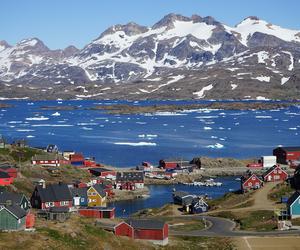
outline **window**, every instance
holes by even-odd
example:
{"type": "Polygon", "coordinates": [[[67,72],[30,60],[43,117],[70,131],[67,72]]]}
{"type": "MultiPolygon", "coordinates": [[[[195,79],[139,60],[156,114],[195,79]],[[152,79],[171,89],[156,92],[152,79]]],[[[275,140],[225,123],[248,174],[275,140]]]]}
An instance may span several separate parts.
{"type": "Polygon", "coordinates": [[[278,173],[281,174],[283,172],[280,170],[278,170],[278,173]]]}
{"type": "Polygon", "coordinates": [[[80,199],[82,203],[83,202],[86,200],[83,198],[80,199]]]}
{"type": "Polygon", "coordinates": [[[61,201],[60,204],[61,206],[65,206],[69,205],[69,201],[61,201]]]}
{"type": "Polygon", "coordinates": [[[275,168],[274,173],[275,174],[277,174],[277,170],[275,168]]]}
{"type": "Polygon", "coordinates": [[[45,207],[54,207],[55,203],[54,205],[54,202],[46,202],[45,205],[45,207]]]}
{"type": "Polygon", "coordinates": [[[252,180],[255,180],[257,178],[253,177],[252,176],[252,180]]]}
{"type": "Polygon", "coordinates": [[[252,186],[252,182],[250,182],[249,181],[248,186],[252,186]]]}

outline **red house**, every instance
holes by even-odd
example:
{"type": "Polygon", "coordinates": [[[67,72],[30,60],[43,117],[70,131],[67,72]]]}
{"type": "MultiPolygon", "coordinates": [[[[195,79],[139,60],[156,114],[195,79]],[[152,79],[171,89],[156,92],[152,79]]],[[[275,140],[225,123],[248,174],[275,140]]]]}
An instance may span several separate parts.
{"type": "Polygon", "coordinates": [[[190,164],[190,162],[189,161],[185,161],[181,159],[176,159],[174,160],[160,160],[159,163],[159,167],[165,169],[175,169],[178,165],[182,166],[180,165],[186,164],[190,164]]]}
{"type": "Polygon", "coordinates": [[[57,183],[59,184],[52,184],[45,186],[37,185],[31,197],[30,201],[33,208],[48,210],[53,207],[67,207],[69,208],[73,206],[73,199],[70,191],[67,184],[61,183],[57,183]]]}
{"type": "Polygon", "coordinates": [[[111,179],[115,179],[116,175],[116,171],[104,168],[90,168],[89,171],[92,175],[99,177],[111,179]]]}
{"type": "Polygon", "coordinates": [[[169,225],[164,222],[156,220],[136,219],[129,219],[118,224],[114,227],[114,231],[116,235],[121,236],[126,236],[135,239],[145,240],[150,241],[155,244],[163,245],[167,245],[168,243],[168,226],[169,225]]]}
{"type": "Polygon", "coordinates": [[[288,174],[283,170],[282,169],[279,165],[274,165],[273,167],[268,169],[263,175],[264,181],[268,182],[279,181],[284,181],[288,178],[288,174]]]}
{"type": "Polygon", "coordinates": [[[9,175],[8,173],[0,171],[0,186],[7,186],[13,183],[14,178],[10,176],[9,175]]]}
{"type": "Polygon", "coordinates": [[[277,157],[277,162],[283,164],[287,164],[291,161],[297,160],[300,159],[300,147],[279,147],[273,150],[273,155],[277,157]]]}
{"type": "Polygon", "coordinates": [[[0,171],[7,173],[10,177],[17,178],[17,169],[14,167],[7,165],[8,166],[4,165],[6,166],[0,166],[0,171]]]}
{"type": "Polygon", "coordinates": [[[250,175],[241,177],[241,190],[244,191],[248,191],[252,189],[258,189],[262,187],[263,183],[263,181],[254,174],[250,175]]]}
{"type": "Polygon", "coordinates": [[[32,165],[50,166],[60,166],[60,162],[59,157],[55,154],[47,154],[43,155],[37,155],[33,156],[31,161],[32,165]]]}
{"type": "Polygon", "coordinates": [[[103,207],[87,207],[83,208],[80,208],[78,211],[80,215],[87,217],[102,219],[102,218],[113,219],[114,219],[115,215],[115,208],[103,207]]]}

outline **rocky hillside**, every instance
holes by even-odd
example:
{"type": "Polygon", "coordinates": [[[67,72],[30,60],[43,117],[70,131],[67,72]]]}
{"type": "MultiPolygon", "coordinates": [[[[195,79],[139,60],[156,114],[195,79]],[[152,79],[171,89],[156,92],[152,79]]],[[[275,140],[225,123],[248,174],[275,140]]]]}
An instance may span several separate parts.
{"type": "Polygon", "coordinates": [[[14,46],[9,45],[4,41],[0,41],[0,96],[7,97],[32,97],[44,99],[53,98],[115,98],[138,99],[195,98],[222,99],[226,98],[255,99],[275,98],[284,99],[298,98],[300,90],[299,78],[300,74],[300,31],[285,29],[254,17],[249,17],[234,27],[230,27],[217,21],[211,17],[202,17],[195,15],[188,17],[173,14],[169,14],[151,27],[141,26],[135,23],[129,23],[125,25],[116,25],[107,29],[100,36],[80,50],[72,46],[62,50],[50,50],[37,38],[23,40],[14,46]]]}

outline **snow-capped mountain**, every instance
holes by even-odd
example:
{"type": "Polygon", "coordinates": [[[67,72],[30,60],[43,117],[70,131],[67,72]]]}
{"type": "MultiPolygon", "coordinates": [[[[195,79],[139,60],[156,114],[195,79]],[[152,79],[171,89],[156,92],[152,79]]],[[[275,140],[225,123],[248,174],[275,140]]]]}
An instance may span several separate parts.
{"type": "Polygon", "coordinates": [[[189,17],[173,14],[169,14],[151,27],[141,26],[132,22],[125,25],[116,25],[109,28],[97,38],[80,50],[72,46],[62,50],[50,50],[37,38],[23,40],[14,46],[9,45],[4,41],[0,41],[0,81],[5,82],[8,87],[12,84],[33,85],[51,85],[51,91],[58,85],[65,85],[64,94],[71,93],[79,98],[86,98],[116,96],[130,95],[134,98],[154,97],[159,96],[167,98],[228,98],[232,97],[241,98],[247,97],[255,98],[259,97],[294,98],[286,92],[287,87],[291,93],[299,92],[298,84],[300,57],[300,31],[285,29],[254,17],[247,18],[234,27],[230,27],[217,21],[211,17],[201,17],[197,15],[189,17]]]}

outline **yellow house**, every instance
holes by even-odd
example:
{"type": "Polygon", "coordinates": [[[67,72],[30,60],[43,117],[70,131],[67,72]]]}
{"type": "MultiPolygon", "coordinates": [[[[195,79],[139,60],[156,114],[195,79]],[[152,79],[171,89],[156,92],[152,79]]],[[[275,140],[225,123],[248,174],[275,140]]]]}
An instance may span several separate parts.
{"type": "Polygon", "coordinates": [[[100,206],[98,207],[106,206],[106,197],[107,195],[102,186],[98,184],[97,184],[93,186],[92,186],[87,190],[88,202],[88,206],[91,207],[100,206]]]}

